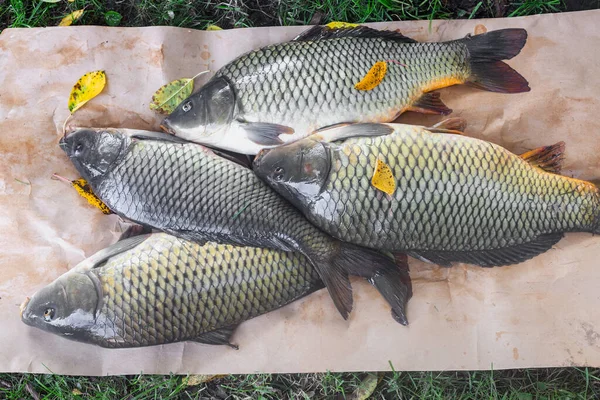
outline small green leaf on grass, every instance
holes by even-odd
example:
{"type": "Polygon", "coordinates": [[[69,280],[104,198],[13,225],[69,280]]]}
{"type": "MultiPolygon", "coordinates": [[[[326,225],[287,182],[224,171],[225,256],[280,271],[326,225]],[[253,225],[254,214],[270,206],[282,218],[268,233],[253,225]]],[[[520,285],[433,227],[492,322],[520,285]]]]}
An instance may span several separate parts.
{"type": "Polygon", "coordinates": [[[108,26],[118,26],[120,23],[122,19],[122,15],[119,13],[115,11],[107,11],[104,15],[105,19],[105,23],[106,22],[108,26]]]}

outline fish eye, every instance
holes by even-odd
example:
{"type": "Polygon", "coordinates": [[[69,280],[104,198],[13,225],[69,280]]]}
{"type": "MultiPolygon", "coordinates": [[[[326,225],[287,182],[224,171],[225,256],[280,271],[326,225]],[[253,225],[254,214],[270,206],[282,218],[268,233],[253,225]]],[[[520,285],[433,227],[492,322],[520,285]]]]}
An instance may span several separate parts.
{"type": "Polygon", "coordinates": [[[273,171],[277,174],[283,174],[284,170],[282,167],[278,167],[273,171]]]}
{"type": "Polygon", "coordinates": [[[182,107],[182,110],[185,112],[187,112],[191,110],[192,108],[192,103],[193,102],[189,101],[185,103],[184,103],[182,107]]]}
{"type": "Polygon", "coordinates": [[[78,142],[75,146],[75,152],[76,154],[80,153],[83,149],[84,145],[83,142],[78,142]]]}
{"type": "Polygon", "coordinates": [[[274,180],[278,182],[282,180],[283,178],[283,174],[281,173],[279,173],[274,175],[274,180]]]}
{"type": "Polygon", "coordinates": [[[55,309],[51,307],[47,308],[46,308],[43,315],[46,322],[51,322],[55,315],[55,309]]]}

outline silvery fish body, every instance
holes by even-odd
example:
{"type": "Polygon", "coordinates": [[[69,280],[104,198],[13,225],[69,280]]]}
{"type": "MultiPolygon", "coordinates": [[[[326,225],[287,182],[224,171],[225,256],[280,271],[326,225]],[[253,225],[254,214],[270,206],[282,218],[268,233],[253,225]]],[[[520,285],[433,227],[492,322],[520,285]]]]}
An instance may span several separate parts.
{"type": "Polygon", "coordinates": [[[298,253],[242,246],[223,245],[210,242],[202,245],[162,233],[126,239],[92,256],[35,294],[24,306],[21,319],[27,324],[72,339],[111,348],[149,346],[184,341],[194,341],[211,344],[228,344],[235,327],[244,321],[276,309],[320,289],[323,285],[317,273],[306,258],[298,253]]]}
{"type": "Polygon", "coordinates": [[[244,154],[256,154],[259,150],[298,140],[310,134],[313,130],[340,123],[351,122],[390,122],[406,110],[445,114],[452,111],[441,102],[438,93],[429,93],[434,90],[452,85],[467,83],[488,91],[516,93],[530,90],[526,80],[500,60],[509,59],[518,54],[526,42],[527,34],[524,29],[506,29],[446,42],[419,43],[394,31],[380,31],[362,26],[353,28],[335,29],[317,26],[289,42],[268,46],[245,54],[221,68],[207,84],[181,104],[163,123],[164,129],[191,141],[244,154]],[[378,61],[386,63],[387,71],[381,82],[369,90],[360,90],[355,87],[378,61]]]}
{"type": "Polygon", "coordinates": [[[577,231],[600,233],[600,196],[598,188],[590,183],[543,170],[555,166],[562,157],[563,144],[541,148],[520,157],[493,143],[435,129],[399,124],[357,124],[325,131],[295,143],[266,151],[255,159],[255,172],[298,207],[314,224],[339,239],[375,249],[404,252],[419,258],[446,265],[456,261],[488,266],[521,262],[547,250],[567,232],[577,231]],[[379,160],[390,169],[395,188],[390,195],[375,187],[372,182],[379,160]]]}

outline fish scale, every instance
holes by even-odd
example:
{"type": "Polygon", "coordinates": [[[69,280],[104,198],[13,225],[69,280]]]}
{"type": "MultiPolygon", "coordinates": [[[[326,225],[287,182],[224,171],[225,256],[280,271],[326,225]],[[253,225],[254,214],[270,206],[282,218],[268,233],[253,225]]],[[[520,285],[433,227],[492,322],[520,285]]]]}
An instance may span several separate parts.
{"type": "MultiPolygon", "coordinates": [[[[600,232],[600,190],[591,183],[544,171],[502,148],[489,142],[414,126],[395,124],[375,125],[393,129],[393,133],[322,143],[317,135],[296,143],[270,150],[255,159],[255,171],[273,187],[300,208],[313,223],[333,236],[345,241],[381,250],[407,252],[415,256],[429,254],[444,264],[448,261],[478,260],[483,265],[498,265],[528,258],[559,240],[563,232],[579,231],[596,233],[600,232]],[[390,196],[374,187],[371,183],[378,158],[390,167],[396,184],[395,192],[390,196]],[[304,173],[325,160],[330,160],[314,176],[304,173]],[[533,250],[518,246],[535,244],[545,237],[549,238],[533,250]],[[281,179],[275,180],[273,171],[285,171],[281,179]],[[297,164],[292,154],[298,154],[302,164],[297,164]],[[322,152],[310,152],[323,146],[322,152]],[[305,188],[315,186],[316,193],[305,188]],[[509,254],[493,253],[494,249],[509,254]]],[[[354,135],[361,136],[360,128],[349,127],[334,128],[332,133],[354,130],[354,135]]]]}
{"type": "Polygon", "coordinates": [[[221,68],[216,75],[226,77],[236,89],[241,110],[246,120],[277,123],[292,126],[303,120],[311,121],[319,126],[331,125],[341,121],[367,121],[380,120],[384,114],[398,113],[423,94],[422,88],[442,77],[450,76],[465,80],[470,73],[467,47],[459,41],[440,43],[392,43],[381,38],[367,38],[359,40],[350,37],[312,42],[288,42],[252,52],[221,68]],[[385,80],[372,91],[358,91],[354,87],[377,61],[391,60],[385,80]],[[336,115],[326,114],[334,110],[336,115]],[[272,66],[266,71],[264,65],[272,66]],[[318,121],[313,117],[318,113],[318,121]],[[269,82],[268,91],[264,88],[269,82]],[[302,63],[297,61],[301,55],[302,63]]]}
{"type": "Polygon", "coordinates": [[[203,246],[165,234],[155,234],[134,249],[113,257],[101,267],[91,270],[101,283],[103,297],[95,328],[105,333],[89,340],[105,347],[136,347],[199,339],[203,333],[231,326],[282,306],[323,287],[318,275],[305,257],[299,254],[265,249],[208,243],[203,246]]]}
{"type": "MultiPolygon", "coordinates": [[[[351,140],[341,145],[331,145],[333,168],[324,191],[337,194],[330,198],[335,202],[339,195],[336,187],[339,171],[351,178],[350,188],[360,188],[358,206],[350,219],[336,218],[327,221],[325,230],[342,239],[380,249],[411,248],[450,250],[480,250],[505,247],[532,240],[539,235],[540,231],[568,231],[577,228],[593,230],[597,214],[589,212],[599,205],[596,186],[549,173],[542,173],[486,142],[464,140],[458,145],[453,145],[449,153],[437,150],[453,140],[452,136],[415,130],[369,140],[358,146],[351,140]],[[399,184],[392,201],[382,198],[375,187],[369,186],[365,191],[365,185],[374,172],[374,165],[378,156],[391,167],[399,184]],[[348,155],[349,149],[356,150],[369,159],[362,166],[364,172],[353,173],[356,167],[348,155]],[[545,212],[551,203],[564,205],[566,213],[545,212]],[[433,178],[434,170],[451,185],[441,189],[433,178]],[[446,227],[446,233],[441,235],[433,227],[446,227]],[[371,229],[373,220],[382,227],[379,231],[371,229]],[[448,157],[450,161],[440,172],[439,168],[448,157]],[[488,168],[479,168],[484,159],[488,168]],[[406,158],[398,158],[395,154],[407,154],[406,158]],[[525,219],[520,218],[523,213],[527,214],[525,219]],[[435,169],[430,168],[435,160],[435,169]],[[577,190],[583,185],[584,191],[577,190]]],[[[312,207],[318,209],[327,205],[329,209],[341,210],[339,204],[329,204],[328,198],[324,197],[315,202],[312,207]]]]}

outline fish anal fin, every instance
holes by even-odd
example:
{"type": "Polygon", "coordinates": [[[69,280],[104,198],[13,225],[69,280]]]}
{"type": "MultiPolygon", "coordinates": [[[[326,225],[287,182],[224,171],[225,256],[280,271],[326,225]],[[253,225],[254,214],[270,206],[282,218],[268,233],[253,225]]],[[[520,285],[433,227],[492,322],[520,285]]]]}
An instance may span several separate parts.
{"type": "Polygon", "coordinates": [[[326,26],[315,26],[302,33],[293,39],[293,41],[313,41],[348,37],[371,38],[380,38],[384,40],[394,41],[400,43],[417,43],[417,41],[402,35],[399,31],[383,30],[379,30],[363,26],[351,26],[331,27],[324,25],[326,26]]]}
{"type": "Polygon", "coordinates": [[[351,124],[340,124],[317,131],[314,135],[315,138],[322,141],[331,142],[357,137],[365,137],[382,136],[391,134],[395,131],[390,125],[379,123],[355,123],[351,124]]]}
{"type": "Polygon", "coordinates": [[[279,135],[286,134],[294,134],[294,129],[290,127],[272,123],[252,122],[242,122],[241,125],[250,140],[257,144],[269,146],[274,146],[283,144],[283,141],[279,137],[279,135]]]}
{"type": "Polygon", "coordinates": [[[545,171],[558,174],[561,172],[562,166],[564,160],[565,142],[561,141],[553,145],[539,147],[524,153],[519,156],[530,164],[545,171]]]}
{"type": "Polygon", "coordinates": [[[239,346],[231,343],[230,340],[237,326],[226,327],[217,329],[209,332],[204,333],[192,340],[203,344],[218,345],[226,345],[236,350],[239,350],[239,346]]]}
{"type": "Polygon", "coordinates": [[[417,112],[425,114],[440,115],[448,115],[453,111],[445,105],[442,101],[438,92],[428,92],[430,93],[425,93],[414,103],[408,107],[405,111],[410,111],[417,112]]]}
{"type": "Polygon", "coordinates": [[[433,132],[439,131],[441,133],[445,132],[449,132],[463,134],[466,128],[467,124],[466,120],[464,118],[455,117],[449,118],[443,120],[427,129],[433,132]]]}
{"type": "Polygon", "coordinates": [[[483,267],[490,267],[517,264],[528,260],[551,249],[564,235],[563,233],[551,233],[541,235],[529,242],[497,249],[473,251],[433,251],[429,250],[421,251],[412,251],[407,254],[419,259],[443,266],[449,266],[454,262],[466,263],[483,267]]]}

